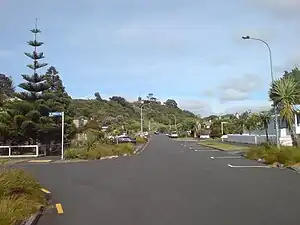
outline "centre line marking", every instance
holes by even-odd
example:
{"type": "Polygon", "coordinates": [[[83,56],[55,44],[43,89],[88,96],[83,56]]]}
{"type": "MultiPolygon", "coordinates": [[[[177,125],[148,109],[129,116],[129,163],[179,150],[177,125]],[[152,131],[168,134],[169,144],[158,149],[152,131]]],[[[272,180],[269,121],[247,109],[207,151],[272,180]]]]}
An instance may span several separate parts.
{"type": "Polygon", "coordinates": [[[210,159],[235,159],[244,158],[241,156],[222,156],[218,157],[210,157],[210,159]]]}
{"type": "Polygon", "coordinates": [[[237,166],[229,164],[228,163],[228,167],[233,168],[272,168],[269,166],[237,166]]]}
{"type": "Polygon", "coordinates": [[[64,213],[62,207],[63,206],[59,203],[55,205],[57,206],[56,207],[58,214],[63,214],[64,213]]]}
{"type": "Polygon", "coordinates": [[[27,162],[32,163],[48,163],[52,161],[53,160],[30,160],[27,162]]]}
{"type": "Polygon", "coordinates": [[[47,194],[48,194],[52,193],[48,190],[44,188],[41,188],[41,191],[47,194]]]}

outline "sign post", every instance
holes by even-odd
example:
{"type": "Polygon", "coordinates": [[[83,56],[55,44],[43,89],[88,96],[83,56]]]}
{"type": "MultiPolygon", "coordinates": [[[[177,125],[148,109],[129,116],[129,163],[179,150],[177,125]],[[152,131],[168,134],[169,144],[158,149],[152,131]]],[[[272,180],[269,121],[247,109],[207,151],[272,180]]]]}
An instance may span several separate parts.
{"type": "Polygon", "coordinates": [[[62,118],[61,134],[61,160],[64,160],[64,112],[50,112],[49,115],[49,117],[57,117],[61,116],[62,118]]]}

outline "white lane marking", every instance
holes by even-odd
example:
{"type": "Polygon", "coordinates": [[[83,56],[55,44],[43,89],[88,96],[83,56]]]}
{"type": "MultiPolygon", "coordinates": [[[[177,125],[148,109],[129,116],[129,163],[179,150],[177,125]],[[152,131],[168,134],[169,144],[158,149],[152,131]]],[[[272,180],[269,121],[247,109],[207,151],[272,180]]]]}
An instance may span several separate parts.
{"type": "Polygon", "coordinates": [[[196,152],[219,152],[219,150],[193,150],[196,152]]]}
{"type": "Polygon", "coordinates": [[[229,164],[228,163],[228,167],[233,168],[272,168],[269,166],[237,166],[229,164]]]}
{"type": "Polygon", "coordinates": [[[210,157],[210,159],[235,159],[244,158],[241,156],[222,156],[218,157],[210,157]]]}

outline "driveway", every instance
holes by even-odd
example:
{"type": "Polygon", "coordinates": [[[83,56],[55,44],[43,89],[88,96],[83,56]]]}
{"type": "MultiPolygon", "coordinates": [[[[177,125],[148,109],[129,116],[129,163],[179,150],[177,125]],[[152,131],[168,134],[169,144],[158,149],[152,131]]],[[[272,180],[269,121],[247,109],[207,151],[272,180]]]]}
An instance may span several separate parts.
{"type": "Polygon", "coordinates": [[[41,218],[39,225],[98,225],[102,224],[111,225],[232,225],[298,225],[300,220],[299,206],[300,192],[300,178],[298,174],[288,170],[260,168],[230,168],[227,164],[242,165],[258,165],[257,163],[243,159],[225,159],[211,160],[210,157],[227,156],[225,152],[212,151],[208,148],[198,146],[192,143],[187,143],[171,140],[164,136],[159,135],[152,138],[144,152],[140,155],[110,160],[76,163],[63,163],[32,165],[22,165],[39,179],[43,185],[53,193],[53,203],[62,203],[64,214],[49,213],[41,218]]]}

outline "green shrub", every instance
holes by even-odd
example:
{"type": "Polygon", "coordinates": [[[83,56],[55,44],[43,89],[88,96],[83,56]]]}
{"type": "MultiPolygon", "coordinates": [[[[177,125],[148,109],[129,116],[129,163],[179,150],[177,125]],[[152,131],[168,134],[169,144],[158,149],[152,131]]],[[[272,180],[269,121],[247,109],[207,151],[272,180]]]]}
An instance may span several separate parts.
{"type": "Polygon", "coordinates": [[[256,147],[252,148],[248,151],[246,152],[246,156],[248,159],[255,160],[259,159],[264,157],[266,153],[266,149],[262,147],[256,147]]]}
{"type": "Polygon", "coordinates": [[[143,144],[147,142],[147,139],[143,137],[137,137],[136,139],[136,143],[139,144],[143,144]]]}
{"type": "Polygon", "coordinates": [[[261,143],[259,146],[266,149],[270,149],[275,147],[277,147],[267,142],[264,143],[261,143]]]}
{"type": "Polygon", "coordinates": [[[27,218],[32,214],[38,211],[39,208],[46,203],[44,194],[40,190],[41,187],[37,180],[36,180],[31,176],[27,174],[22,170],[16,169],[6,170],[0,173],[0,225],[11,225],[23,220],[27,218]]]}
{"type": "Polygon", "coordinates": [[[64,153],[64,157],[67,159],[74,159],[79,158],[79,156],[82,151],[82,149],[74,148],[71,148],[67,149],[64,153]]]}
{"type": "Polygon", "coordinates": [[[129,143],[123,144],[113,145],[98,143],[98,144],[94,146],[94,148],[87,151],[87,149],[78,149],[74,148],[68,149],[65,153],[65,158],[68,159],[83,159],[88,160],[86,159],[95,160],[100,159],[100,158],[108,156],[116,155],[133,154],[134,150],[134,145],[129,143]]]}
{"type": "Polygon", "coordinates": [[[270,164],[274,164],[272,163],[278,162],[278,161],[277,157],[279,152],[278,149],[274,148],[269,148],[271,149],[266,149],[265,153],[262,158],[264,158],[265,162],[265,163],[270,164]]]}
{"type": "Polygon", "coordinates": [[[114,148],[114,152],[116,155],[131,154],[129,155],[133,154],[134,150],[134,145],[130,143],[125,143],[127,144],[122,144],[116,145],[116,148],[114,148]]]}
{"type": "Polygon", "coordinates": [[[286,166],[292,165],[300,162],[300,149],[298,148],[293,147],[283,146],[279,149],[278,150],[276,146],[266,145],[262,145],[259,147],[255,147],[251,149],[246,153],[246,157],[249,159],[255,160],[260,159],[258,158],[264,159],[267,164],[272,164],[276,162],[283,164],[286,166]]]}
{"type": "Polygon", "coordinates": [[[97,147],[96,151],[98,151],[102,158],[103,157],[115,155],[114,154],[113,150],[114,146],[115,145],[102,144],[101,144],[97,145],[97,147]]]}

